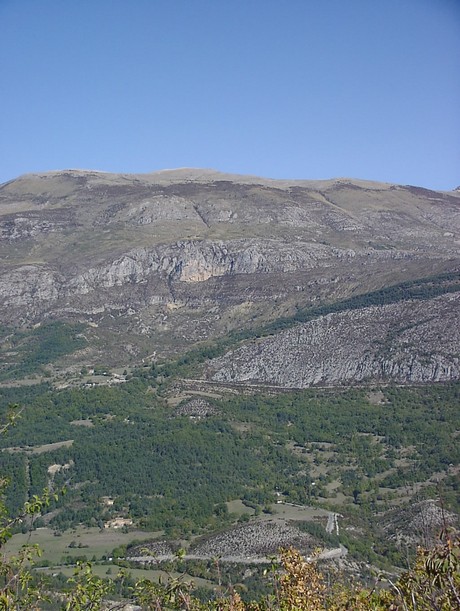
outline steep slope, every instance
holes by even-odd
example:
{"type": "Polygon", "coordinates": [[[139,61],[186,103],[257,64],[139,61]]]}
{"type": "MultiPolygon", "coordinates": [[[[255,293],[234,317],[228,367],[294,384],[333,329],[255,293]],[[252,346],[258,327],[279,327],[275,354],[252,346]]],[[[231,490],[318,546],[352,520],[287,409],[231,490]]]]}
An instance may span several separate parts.
{"type": "Polygon", "coordinates": [[[54,320],[86,323],[87,347],[74,361],[120,363],[154,353],[160,356],[182,352],[189,346],[232,330],[263,324],[311,305],[333,301],[406,280],[459,268],[460,194],[429,191],[425,189],[345,179],[326,181],[279,181],[222,174],[208,170],[185,169],[142,175],[119,175],[73,170],[25,176],[0,186],[0,322],[12,329],[54,320]]]}
{"type": "Polygon", "coordinates": [[[268,338],[254,341],[211,361],[208,366],[208,376],[215,381],[231,382],[269,383],[292,388],[304,388],[313,385],[334,385],[358,382],[433,382],[454,380],[460,378],[460,293],[456,292],[424,301],[408,301],[329,314],[268,338]]]}

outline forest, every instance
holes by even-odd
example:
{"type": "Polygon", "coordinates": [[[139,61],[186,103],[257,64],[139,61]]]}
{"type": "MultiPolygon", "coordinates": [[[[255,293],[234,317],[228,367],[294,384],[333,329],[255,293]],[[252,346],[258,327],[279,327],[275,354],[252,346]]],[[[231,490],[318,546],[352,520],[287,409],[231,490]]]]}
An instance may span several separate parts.
{"type": "MultiPolygon", "coordinates": [[[[146,531],[164,530],[168,538],[191,536],[228,525],[236,518],[223,509],[225,503],[237,499],[260,511],[279,501],[339,508],[341,513],[375,534],[380,512],[400,504],[402,498],[409,500],[436,497],[441,492],[446,509],[458,512],[460,446],[457,437],[460,426],[459,401],[460,383],[407,388],[311,390],[273,394],[229,394],[206,400],[213,408],[213,414],[200,418],[183,415],[164,398],[155,373],[146,368],[144,375],[117,386],[76,387],[56,390],[48,383],[5,389],[0,400],[3,414],[13,402],[25,407],[6,437],[0,438],[2,471],[11,481],[6,493],[7,508],[13,513],[46,487],[67,492],[52,503],[49,526],[61,531],[79,524],[101,525],[112,516],[130,517],[137,527],[146,531]],[[100,501],[106,496],[115,500],[109,508],[100,501]]],[[[398,562],[398,549],[376,543],[373,560],[398,562]]],[[[351,550],[354,540],[343,533],[351,550]]]]}

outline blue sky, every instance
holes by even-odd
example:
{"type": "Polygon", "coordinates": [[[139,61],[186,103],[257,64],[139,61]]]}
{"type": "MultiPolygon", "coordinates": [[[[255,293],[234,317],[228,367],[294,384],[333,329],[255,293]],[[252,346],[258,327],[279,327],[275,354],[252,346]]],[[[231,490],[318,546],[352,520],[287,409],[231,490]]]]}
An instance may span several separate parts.
{"type": "Polygon", "coordinates": [[[174,167],[202,167],[274,178],[324,178],[345,176],[447,189],[460,185],[460,0],[172,0],[0,0],[0,65],[2,89],[0,100],[0,183],[27,172],[69,168],[88,168],[116,172],[145,172],[174,167]]]}

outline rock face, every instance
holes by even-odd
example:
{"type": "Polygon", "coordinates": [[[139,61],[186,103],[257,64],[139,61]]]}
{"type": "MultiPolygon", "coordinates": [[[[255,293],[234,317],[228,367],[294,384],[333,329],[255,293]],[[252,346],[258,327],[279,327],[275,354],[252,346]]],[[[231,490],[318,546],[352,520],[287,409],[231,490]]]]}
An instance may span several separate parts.
{"type": "Polygon", "coordinates": [[[443,529],[447,527],[455,529],[458,524],[458,515],[448,511],[439,504],[439,500],[430,499],[412,503],[409,507],[405,507],[404,510],[396,509],[388,511],[383,521],[383,527],[389,539],[396,541],[400,547],[416,543],[419,546],[430,547],[439,542],[439,534],[443,529]]]}
{"type": "Polygon", "coordinates": [[[283,523],[279,521],[266,520],[264,521],[241,525],[218,534],[191,547],[190,553],[199,557],[221,557],[231,561],[237,561],[259,558],[264,558],[270,555],[276,555],[281,547],[293,546],[305,553],[311,551],[311,536],[301,531],[293,525],[283,523]]]}
{"type": "MultiPolygon", "coordinates": [[[[130,355],[135,359],[153,352],[160,356],[181,352],[195,343],[236,329],[258,325],[316,303],[330,302],[406,280],[457,269],[460,262],[460,192],[435,192],[421,188],[343,179],[327,181],[275,181],[252,177],[232,176],[206,170],[181,170],[141,175],[117,175],[72,170],[25,176],[0,186],[0,324],[17,328],[56,319],[85,322],[89,327],[90,348],[84,354],[88,362],[100,360],[97,342],[108,348],[109,364],[121,363],[130,355]]],[[[315,380],[332,375],[319,371],[312,376],[315,380]]]]}
{"type": "Polygon", "coordinates": [[[208,372],[212,380],[226,382],[243,382],[275,384],[284,387],[304,388],[313,385],[337,385],[343,383],[378,381],[415,382],[451,381],[460,378],[460,328],[458,315],[460,310],[460,293],[453,293],[426,301],[408,301],[388,305],[363,308],[359,310],[330,314],[263,340],[257,340],[210,362],[208,372]]]}

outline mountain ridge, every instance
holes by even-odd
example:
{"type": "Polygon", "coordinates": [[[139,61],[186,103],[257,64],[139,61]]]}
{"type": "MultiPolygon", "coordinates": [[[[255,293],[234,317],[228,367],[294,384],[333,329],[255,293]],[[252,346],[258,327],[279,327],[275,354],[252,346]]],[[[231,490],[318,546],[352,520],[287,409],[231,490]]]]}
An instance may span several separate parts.
{"type": "Polygon", "coordinates": [[[335,185],[353,185],[363,188],[379,188],[383,190],[394,188],[413,188],[422,189],[428,192],[447,194],[460,190],[460,186],[450,189],[436,189],[408,184],[403,185],[389,181],[381,181],[374,179],[363,179],[355,177],[341,176],[318,179],[292,178],[274,178],[256,175],[226,172],[211,168],[181,167],[177,168],[154,170],[149,172],[135,173],[112,172],[103,170],[76,168],[60,169],[43,171],[27,172],[0,184],[0,189],[5,186],[22,180],[39,179],[45,179],[49,177],[72,176],[88,178],[90,177],[109,180],[119,178],[141,180],[150,183],[174,182],[182,180],[193,182],[209,182],[217,180],[228,181],[236,181],[246,184],[262,184],[284,186],[308,186],[320,188],[335,185]]]}
{"type": "MultiPolygon", "coordinates": [[[[179,355],[204,341],[210,342],[236,329],[255,328],[293,314],[298,310],[351,297],[405,281],[456,271],[460,264],[460,193],[433,191],[419,187],[346,179],[319,181],[279,180],[231,175],[210,170],[183,168],[140,175],[118,174],[80,170],[67,170],[25,175],[0,186],[0,322],[12,330],[59,320],[86,325],[88,342],[85,357],[91,365],[106,359],[110,365],[123,365],[155,353],[157,359],[179,355]]],[[[78,355],[67,360],[64,367],[78,366],[78,355]]]]}

